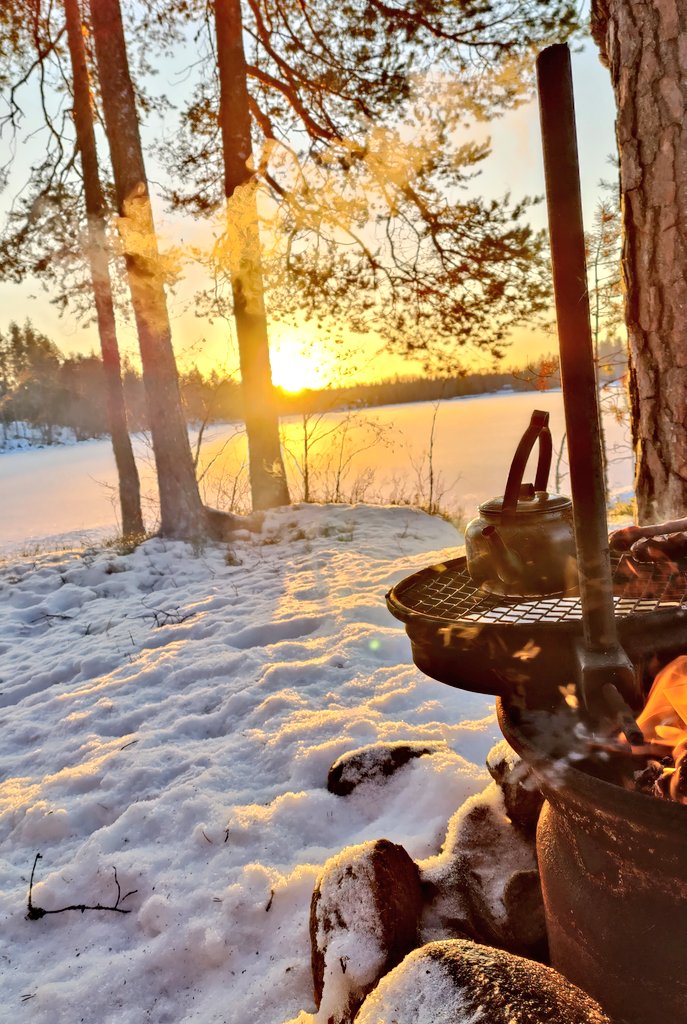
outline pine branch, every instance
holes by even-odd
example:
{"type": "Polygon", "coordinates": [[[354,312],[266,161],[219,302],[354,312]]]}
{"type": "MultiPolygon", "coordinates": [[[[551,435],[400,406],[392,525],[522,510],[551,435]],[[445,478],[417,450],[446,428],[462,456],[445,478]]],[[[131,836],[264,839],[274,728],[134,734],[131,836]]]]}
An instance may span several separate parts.
{"type": "Polygon", "coordinates": [[[286,97],[294,112],[298,115],[309,134],[315,138],[329,141],[340,138],[339,133],[333,128],[328,128],[318,123],[310,114],[299,96],[294,84],[285,82],[257,66],[246,63],[246,71],[248,75],[268,88],[276,90],[286,97]]]}

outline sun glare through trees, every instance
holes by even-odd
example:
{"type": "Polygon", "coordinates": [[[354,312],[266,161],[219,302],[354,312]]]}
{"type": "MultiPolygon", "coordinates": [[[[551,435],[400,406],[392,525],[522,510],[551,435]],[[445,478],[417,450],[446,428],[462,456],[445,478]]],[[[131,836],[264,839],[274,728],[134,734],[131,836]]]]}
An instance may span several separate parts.
{"type": "Polygon", "coordinates": [[[8,0],[0,13],[0,80],[7,91],[0,126],[10,145],[0,170],[7,199],[0,235],[0,279],[20,285],[39,279],[58,308],[87,324],[98,306],[98,341],[108,352],[122,425],[128,413],[117,378],[117,342],[94,294],[109,274],[118,335],[133,339],[140,352],[165,535],[197,537],[205,523],[185,437],[176,366],[186,363],[234,380],[241,389],[253,506],[260,509],[289,503],[274,387],[292,393],[430,372],[434,375],[492,368],[508,349],[513,331],[539,329],[551,318],[547,248],[530,182],[507,179],[485,191],[479,181],[491,158],[491,139],[478,129],[511,114],[533,95],[532,61],[538,47],[581,31],[576,5],[568,0],[497,0],[478,4],[270,3],[265,0],[90,0],[8,0]]]}

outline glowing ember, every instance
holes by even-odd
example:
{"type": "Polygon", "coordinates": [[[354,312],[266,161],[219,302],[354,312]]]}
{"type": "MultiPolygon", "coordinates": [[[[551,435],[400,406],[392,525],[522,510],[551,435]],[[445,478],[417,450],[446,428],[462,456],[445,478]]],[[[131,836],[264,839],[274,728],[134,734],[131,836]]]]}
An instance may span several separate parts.
{"type": "Polygon", "coordinates": [[[665,746],[676,756],[687,748],[687,655],[682,655],[671,662],[657,674],[648,696],[645,706],[638,719],[638,723],[648,741],[665,746]]]}
{"type": "Polygon", "coordinates": [[[637,720],[644,734],[646,742],[665,751],[665,756],[659,760],[650,760],[645,770],[635,774],[635,780],[639,788],[661,797],[687,803],[687,683],[687,655],[682,655],[671,662],[657,674],[643,710],[637,720]]]}

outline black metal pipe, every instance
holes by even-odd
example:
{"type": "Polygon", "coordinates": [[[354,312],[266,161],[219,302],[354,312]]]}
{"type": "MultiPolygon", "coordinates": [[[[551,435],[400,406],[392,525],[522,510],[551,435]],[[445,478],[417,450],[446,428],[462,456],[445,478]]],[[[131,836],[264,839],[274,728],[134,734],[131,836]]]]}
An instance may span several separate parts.
{"type": "MultiPolygon", "coordinates": [[[[566,44],[557,44],[544,49],[536,59],[552,264],[560,353],[560,357],[584,637],[585,651],[581,652],[582,688],[594,690],[604,704],[603,689],[611,678],[630,700],[634,697],[631,666],[618,642],[614,611],[597,384],[591,331],[570,54],[566,44]]],[[[584,695],[589,703],[590,691],[584,695]]]]}
{"type": "Polygon", "coordinates": [[[537,61],[538,83],[552,262],[569,461],[585,640],[592,649],[604,648],[618,642],[613,608],[605,490],[596,378],[590,320],[570,56],[567,44],[557,44],[542,50],[537,61]]]}

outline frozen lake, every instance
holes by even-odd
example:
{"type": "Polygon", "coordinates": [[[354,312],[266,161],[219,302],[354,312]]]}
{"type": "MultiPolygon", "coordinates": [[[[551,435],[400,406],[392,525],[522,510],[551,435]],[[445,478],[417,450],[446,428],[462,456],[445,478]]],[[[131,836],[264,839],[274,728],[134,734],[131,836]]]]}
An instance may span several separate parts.
{"type": "MultiPolygon", "coordinates": [[[[314,500],[331,500],[337,493],[342,500],[427,502],[429,495],[429,446],[435,407],[433,403],[414,403],[311,418],[305,426],[299,417],[282,420],[288,475],[293,501],[303,498],[303,430],[309,432],[311,489],[314,500]]],[[[109,439],[67,446],[3,453],[0,457],[1,514],[0,519],[0,549],[28,549],[45,538],[68,541],[114,535],[117,531],[116,473],[109,439]]],[[[562,394],[558,391],[482,395],[441,402],[436,416],[433,453],[435,492],[442,506],[469,519],[480,502],[503,491],[511,458],[535,408],[549,411],[554,448],[558,450],[564,431],[562,394]]],[[[234,425],[216,425],[207,430],[201,452],[201,490],[207,503],[225,508],[232,502],[244,511],[248,493],[245,438],[234,425]]],[[[613,451],[608,477],[611,497],[631,488],[632,468],[627,426],[610,412],[603,417],[609,446],[613,451]]],[[[142,437],[135,438],[148,525],[155,525],[155,481],[151,452],[142,437]]],[[[562,476],[561,491],[568,493],[567,477],[562,476]]]]}

